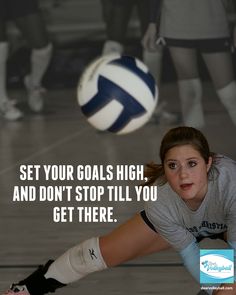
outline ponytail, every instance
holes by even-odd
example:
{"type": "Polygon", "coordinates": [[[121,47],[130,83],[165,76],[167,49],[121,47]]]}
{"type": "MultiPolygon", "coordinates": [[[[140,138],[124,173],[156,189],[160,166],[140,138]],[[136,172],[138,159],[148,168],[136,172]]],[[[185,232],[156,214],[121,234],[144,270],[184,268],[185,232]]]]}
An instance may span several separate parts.
{"type": "Polygon", "coordinates": [[[164,185],[166,182],[163,166],[162,164],[157,164],[153,162],[151,162],[145,165],[144,173],[145,183],[141,184],[144,186],[150,186],[155,184],[153,183],[157,182],[158,185],[164,185]]]}

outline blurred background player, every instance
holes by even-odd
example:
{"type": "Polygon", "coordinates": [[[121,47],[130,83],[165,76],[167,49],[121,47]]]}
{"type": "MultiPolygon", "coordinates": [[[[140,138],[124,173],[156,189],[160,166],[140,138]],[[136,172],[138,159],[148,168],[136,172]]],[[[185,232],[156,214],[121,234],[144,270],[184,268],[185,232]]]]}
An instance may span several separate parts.
{"type": "Polygon", "coordinates": [[[9,49],[9,44],[7,40],[7,21],[12,19],[32,50],[30,59],[31,65],[30,73],[24,78],[24,82],[28,95],[28,104],[32,111],[37,112],[42,111],[44,104],[41,83],[43,76],[46,71],[49,64],[52,52],[52,45],[48,40],[45,28],[40,12],[38,2],[37,0],[0,0],[0,112],[3,117],[8,120],[16,120],[22,117],[23,113],[15,106],[8,96],[6,87],[7,67],[7,61],[9,49]]]}
{"type": "Polygon", "coordinates": [[[202,86],[199,73],[197,53],[200,53],[207,67],[217,93],[222,103],[227,110],[235,126],[236,124],[236,82],[234,76],[233,66],[231,52],[231,45],[229,24],[225,7],[225,1],[219,0],[183,0],[180,5],[178,0],[171,1],[167,0],[162,1],[158,0],[150,0],[151,8],[150,23],[143,39],[143,44],[146,49],[155,50],[157,33],[163,38],[169,50],[176,69],[183,119],[185,125],[200,128],[204,126],[204,117],[202,103],[202,86]],[[158,31],[156,24],[157,16],[161,13],[160,27],[158,31]]]}
{"type": "MultiPolygon", "coordinates": [[[[122,54],[125,50],[125,46],[128,28],[129,23],[132,17],[134,9],[136,8],[140,25],[141,36],[143,36],[147,28],[149,21],[149,8],[148,1],[138,0],[101,0],[102,10],[103,14],[103,18],[106,24],[106,31],[107,39],[104,44],[102,52],[103,55],[110,54],[116,52],[122,54]]],[[[163,52],[161,44],[160,46],[156,46],[155,51],[151,51],[144,48],[142,54],[142,58],[144,62],[148,67],[150,71],[156,80],[158,86],[160,85],[161,69],[163,52]]],[[[165,110],[166,108],[166,102],[162,101],[158,106],[154,116],[157,120],[162,120],[169,123],[174,123],[178,121],[178,119],[176,115],[165,110]]]]}

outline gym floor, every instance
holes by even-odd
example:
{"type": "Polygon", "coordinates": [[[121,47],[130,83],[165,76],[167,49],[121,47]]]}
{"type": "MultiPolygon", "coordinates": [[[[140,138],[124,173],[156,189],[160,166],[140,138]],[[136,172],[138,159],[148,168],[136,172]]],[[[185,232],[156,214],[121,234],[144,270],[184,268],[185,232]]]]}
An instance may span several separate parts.
{"type": "MultiPolygon", "coordinates": [[[[92,185],[85,181],[46,181],[42,179],[25,181],[20,180],[20,165],[92,165],[143,164],[153,160],[158,161],[158,150],[162,136],[168,129],[175,126],[163,121],[157,122],[153,120],[137,131],[125,136],[119,136],[108,133],[99,132],[89,125],[80,111],[76,101],[76,88],[51,90],[46,94],[46,108],[42,115],[34,115],[27,108],[24,90],[11,90],[11,97],[19,101],[19,105],[25,112],[25,118],[18,122],[12,122],[0,121],[0,164],[0,281],[0,291],[5,290],[10,284],[23,278],[39,265],[44,263],[51,258],[55,258],[68,248],[89,237],[104,234],[143,208],[142,202],[117,202],[109,203],[104,199],[97,205],[102,206],[113,206],[118,223],[86,223],[75,220],[71,222],[54,222],[52,213],[55,206],[78,206],[78,202],[64,202],[43,201],[13,202],[13,192],[15,186],[68,185],[92,185]]],[[[141,294],[145,295],[150,294],[197,294],[200,289],[183,267],[178,255],[171,250],[144,258],[136,260],[104,272],[95,273],[80,281],[58,291],[57,293],[70,295],[79,294],[141,294]]],[[[223,107],[220,103],[210,83],[205,82],[203,103],[206,117],[206,127],[202,130],[209,140],[212,150],[236,159],[236,144],[235,129],[223,107]]],[[[179,101],[175,82],[161,84],[161,96],[171,111],[179,113],[179,101]]],[[[79,205],[91,206],[96,203],[79,203],[79,205]]],[[[103,181],[102,185],[106,186],[109,182],[103,181]]],[[[118,185],[114,181],[110,185],[118,185]]],[[[131,181],[129,185],[134,186],[131,181]]]]}

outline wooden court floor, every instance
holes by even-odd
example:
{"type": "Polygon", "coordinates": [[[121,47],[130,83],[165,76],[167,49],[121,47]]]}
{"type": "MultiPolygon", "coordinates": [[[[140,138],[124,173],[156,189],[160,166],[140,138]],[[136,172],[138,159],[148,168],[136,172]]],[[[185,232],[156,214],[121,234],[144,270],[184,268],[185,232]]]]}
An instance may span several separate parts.
{"type": "MultiPolygon", "coordinates": [[[[20,106],[25,112],[25,118],[18,122],[10,122],[0,121],[0,219],[0,291],[4,290],[13,282],[22,279],[38,265],[44,263],[50,258],[55,258],[69,247],[87,238],[105,233],[143,208],[143,202],[116,202],[112,203],[118,223],[88,223],[75,221],[71,222],[54,222],[52,217],[53,207],[58,206],[76,206],[78,203],[43,201],[13,202],[13,192],[15,186],[55,186],[66,185],[77,186],[79,181],[62,182],[58,181],[46,181],[42,179],[25,181],[20,179],[20,165],[96,165],[141,164],[158,159],[158,150],[162,136],[172,126],[163,122],[159,123],[151,122],[141,129],[126,136],[118,136],[111,134],[98,132],[86,122],[77,105],[75,88],[48,91],[45,111],[40,115],[34,115],[28,110],[24,97],[26,93],[22,90],[12,92],[12,96],[20,101],[20,106]]],[[[179,294],[196,294],[200,289],[183,267],[177,254],[172,250],[136,260],[113,269],[93,274],[78,282],[58,291],[58,294],[74,295],[79,294],[144,294],[179,294]]],[[[208,138],[213,151],[225,154],[236,159],[236,144],[235,129],[225,111],[219,102],[210,84],[204,84],[204,108],[206,116],[206,127],[202,130],[208,138]]],[[[161,92],[162,99],[166,100],[171,111],[179,112],[179,105],[176,87],[175,83],[162,85],[161,92]]],[[[97,206],[108,206],[108,201],[104,198],[97,206]]],[[[80,181],[79,185],[85,185],[89,183],[80,181]]],[[[109,184],[104,180],[104,186],[109,184]]],[[[88,201],[85,206],[91,205],[88,201]]],[[[134,183],[128,183],[131,187],[134,183]]]]}

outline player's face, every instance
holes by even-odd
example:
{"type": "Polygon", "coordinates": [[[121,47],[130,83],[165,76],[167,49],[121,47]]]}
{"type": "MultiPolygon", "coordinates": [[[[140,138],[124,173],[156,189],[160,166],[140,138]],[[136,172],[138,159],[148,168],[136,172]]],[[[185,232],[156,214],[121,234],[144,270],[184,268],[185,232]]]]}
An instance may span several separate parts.
{"type": "Polygon", "coordinates": [[[197,209],[200,205],[205,196],[207,189],[208,181],[207,172],[209,171],[212,161],[212,157],[210,157],[207,165],[205,161],[197,150],[191,145],[182,145],[170,149],[166,154],[164,164],[164,168],[166,177],[168,182],[173,190],[186,202],[189,207],[193,209],[197,209]]]}

